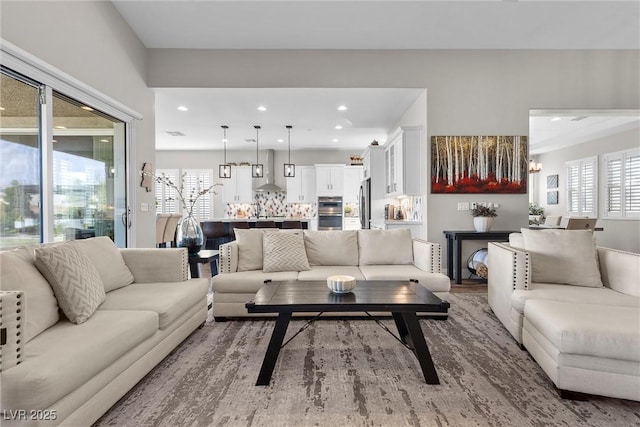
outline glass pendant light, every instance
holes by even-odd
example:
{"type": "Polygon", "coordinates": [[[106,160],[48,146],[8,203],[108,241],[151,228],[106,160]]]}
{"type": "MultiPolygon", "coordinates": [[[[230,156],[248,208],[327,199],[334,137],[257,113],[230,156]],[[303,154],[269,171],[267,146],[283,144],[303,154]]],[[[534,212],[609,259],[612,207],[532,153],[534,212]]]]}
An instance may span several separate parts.
{"type": "Polygon", "coordinates": [[[226,149],[227,137],[226,133],[229,126],[223,125],[221,127],[223,130],[223,141],[224,163],[219,166],[219,178],[231,178],[231,166],[227,163],[226,154],[226,149]]]}
{"type": "Polygon", "coordinates": [[[259,131],[261,127],[257,125],[253,126],[256,130],[256,163],[252,165],[252,177],[255,178],[262,178],[263,176],[263,165],[259,163],[258,145],[259,141],[259,131]]]}
{"type": "Polygon", "coordinates": [[[290,125],[285,126],[288,130],[288,163],[284,163],[284,176],[287,177],[295,177],[295,164],[291,163],[291,132],[292,126],[290,125]]]}

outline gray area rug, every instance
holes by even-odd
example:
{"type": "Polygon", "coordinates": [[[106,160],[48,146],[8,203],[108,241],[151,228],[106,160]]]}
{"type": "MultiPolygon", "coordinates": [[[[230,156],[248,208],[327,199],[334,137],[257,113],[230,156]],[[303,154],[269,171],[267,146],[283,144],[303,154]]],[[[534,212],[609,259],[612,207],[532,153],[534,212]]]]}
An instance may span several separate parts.
{"type": "MultiPolygon", "coordinates": [[[[426,385],[412,353],[370,320],[322,320],[314,323],[281,351],[270,386],[257,388],[254,384],[273,328],[273,320],[230,321],[225,323],[209,323],[192,335],[103,416],[95,425],[136,426],[140,425],[239,426],[629,426],[640,425],[640,403],[598,396],[583,402],[560,399],[544,373],[525,351],[521,350],[489,309],[486,294],[452,294],[450,316],[448,321],[420,320],[442,385],[426,385]]],[[[294,320],[289,327],[287,339],[303,324],[303,320],[294,320]]],[[[392,319],[386,319],[383,323],[395,331],[392,319]]]]}

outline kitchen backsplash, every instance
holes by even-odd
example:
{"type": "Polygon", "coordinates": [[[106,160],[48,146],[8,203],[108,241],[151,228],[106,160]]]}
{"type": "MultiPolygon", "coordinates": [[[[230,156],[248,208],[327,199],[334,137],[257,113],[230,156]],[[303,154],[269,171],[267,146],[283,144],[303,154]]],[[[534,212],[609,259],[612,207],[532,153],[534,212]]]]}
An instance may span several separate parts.
{"type": "Polygon", "coordinates": [[[409,221],[423,221],[422,196],[410,196],[405,198],[394,199],[394,204],[401,207],[404,214],[404,220],[409,221]]]}
{"type": "Polygon", "coordinates": [[[286,202],[286,192],[260,192],[255,195],[256,203],[251,204],[247,203],[227,204],[225,208],[225,217],[230,218],[234,218],[255,217],[258,212],[262,217],[263,216],[292,217],[299,218],[311,218],[316,216],[317,209],[315,203],[299,204],[298,203],[290,204],[286,202]]]}

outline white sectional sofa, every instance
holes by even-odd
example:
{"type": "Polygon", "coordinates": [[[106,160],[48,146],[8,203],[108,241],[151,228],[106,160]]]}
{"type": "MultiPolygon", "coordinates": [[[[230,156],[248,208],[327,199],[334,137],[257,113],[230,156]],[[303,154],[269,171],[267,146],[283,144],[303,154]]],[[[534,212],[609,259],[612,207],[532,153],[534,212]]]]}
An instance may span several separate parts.
{"type": "Polygon", "coordinates": [[[520,345],[526,349],[550,378],[563,397],[585,397],[575,393],[594,394],[640,401],[640,254],[626,252],[595,246],[592,231],[546,230],[535,231],[523,229],[521,233],[511,234],[509,244],[493,242],[489,244],[489,269],[488,290],[489,304],[494,313],[520,345]]]}
{"type": "Polygon", "coordinates": [[[186,249],[117,249],[108,238],[102,237],[57,244],[23,248],[0,252],[0,327],[6,331],[6,341],[1,348],[0,373],[3,425],[91,425],[180,343],[207,319],[207,279],[189,279],[186,249]]]}
{"type": "MultiPolygon", "coordinates": [[[[412,238],[408,229],[390,230],[324,231],[283,230],[279,231],[264,229],[236,230],[236,240],[220,246],[219,274],[212,279],[214,298],[213,310],[216,320],[223,320],[229,317],[246,317],[255,315],[247,312],[245,303],[251,300],[266,280],[278,281],[289,280],[314,280],[325,281],[329,275],[350,275],[359,280],[417,280],[441,299],[447,299],[450,288],[450,279],[441,272],[441,245],[412,238]],[[287,245],[283,257],[296,255],[304,261],[296,265],[286,264],[273,268],[267,268],[268,257],[276,257],[267,240],[275,238],[275,234],[287,234],[298,235],[298,239],[287,245]]],[[[447,317],[441,313],[435,315],[447,317]]]]}

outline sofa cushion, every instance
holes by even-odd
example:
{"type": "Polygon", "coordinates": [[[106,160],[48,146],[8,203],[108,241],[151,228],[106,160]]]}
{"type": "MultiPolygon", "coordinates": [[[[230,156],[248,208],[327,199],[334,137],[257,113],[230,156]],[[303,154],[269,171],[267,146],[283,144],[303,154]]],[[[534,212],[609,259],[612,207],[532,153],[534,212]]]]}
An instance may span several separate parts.
{"type": "Polygon", "coordinates": [[[359,268],[367,280],[406,280],[415,279],[419,281],[424,287],[433,292],[449,292],[450,288],[450,280],[446,275],[439,273],[428,273],[412,265],[365,265],[359,268]]]}
{"type": "Polygon", "coordinates": [[[582,355],[640,362],[640,308],[588,304],[568,303],[555,301],[535,300],[529,300],[525,307],[525,320],[556,347],[561,353],[582,355]]]}
{"type": "Polygon", "coordinates": [[[409,229],[400,229],[396,230],[358,230],[359,265],[380,265],[409,264],[413,264],[413,246],[411,233],[409,229]]]}
{"type": "Polygon", "coordinates": [[[261,270],[256,271],[248,271],[229,274],[221,274],[214,276],[211,280],[214,292],[231,293],[256,293],[263,285],[265,280],[279,281],[296,280],[298,275],[296,271],[283,272],[265,273],[261,270]]]}
{"type": "Polygon", "coordinates": [[[265,233],[263,237],[263,272],[302,271],[310,269],[305,249],[303,237],[301,232],[289,232],[285,233],[265,233]]]}
{"type": "Polygon", "coordinates": [[[351,266],[357,266],[359,261],[358,250],[358,232],[354,230],[350,231],[345,230],[341,231],[314,231],[304,230],[304,241],[308,259],[310,265],[338,266],[342,265],[351,266]]]}
{"type": "Polygon", "coordinates": [[[90,259],[96,268],[104,285],[105,292],[107,292],[133,283],[134,277],[130,270],[125,263],[120,251],[109,237],[104,236],[95,238],[76,240],[72,242],[90,259]]]}
{"type": "Polygon", "coordinates": [[[97,270],[91,261],[74,244],[69,243],[39,248],[35,249],[35,265],[52,287],[60,308],[70,321],[79,324],[84,323],[104,300],[105,296],[104,286],[97,270]]]}
{"type": "Polygon", "coordinates": [[[86,322],[78,326],[64,319],[36,337],[25,348],[25,357],[22,363],[2,373],[2,408],[41,409],[49,407],[102,371],[139,344],[156,333],[158,322],[158,315],[151,311],[113,311],[99,310],[86,322]]]}
{"type": "Polygon", "coordinates": [[[24,291],[25,304],[26,310],[25,342],[28,342],[43,331],[57,323],[59,319],[57,300],[49,283],[40,273],[34,264],[33,252],[26,248],[19,249],[0,252],[0,289],[4,291],[24,291]]]}
{"type": "Polygon", "coordinates": [[[336,275],[345,275],[352,276],[357,280],[364,280],[365,278],[357,266],[348,266],[340,265],[338,266],[311,266],[309,271],[300,271],[297,276],[298,280],[305,281],[315,281],[313,280],[325,281],[329,276],[336,275]]]}
{"type": "Polygon", "coordinates": [[[519,249],[524,249],[524,238],[522,233],[510,233],[509,236],[509,245],[514,248],[519,249]]]}
{"type": "Polygon", "coordinates": [[[137,283],[109,292],[106,296],[105,302],[99,307],[99,311],[104,310],[147,310],[157,313],[159,320],[159,328],[163,330],[169,327],[179,317],[199,302],[206,306],[206,294],[208,290],[208,281],[203,279],[181,282],[137,283]]]}
{"type": "Polygon", "coordinates": [[[530,283],[528,290],[515,290],[511,295],[511,301],[512,307],[520,313],[524,313],[525,303],[530,300],[536,299],[549,300],[561,302],[574,302],[584,304],[596,304],[621,306],[640,307],[640,298],[615,291],[605,287],[595,288],[591,288],[544,283],[530,283]]]}
{"type": "Polygon", "coordinates": [[[521,229],[524,241],[524,247],[531,255],[532,282],[554,283],[588,287],[603,287],[596,256],[596,248],[591,230],[529,230],[521,229]]]}
{"type": "Polygon", "coordinates": [[[238,248],[238,266],[237,271],[244,271],[263,270],[263,234],[266,232],[273,232],[278,230],[276,229],[234,229],[238,248]]]}

